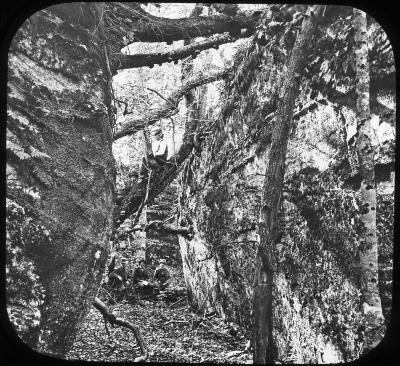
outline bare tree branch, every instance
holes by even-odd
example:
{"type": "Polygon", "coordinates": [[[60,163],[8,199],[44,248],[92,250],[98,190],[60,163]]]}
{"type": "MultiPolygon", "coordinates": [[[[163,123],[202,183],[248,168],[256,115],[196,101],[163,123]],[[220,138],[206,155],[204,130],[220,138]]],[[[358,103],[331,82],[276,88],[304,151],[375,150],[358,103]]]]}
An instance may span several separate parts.
{"type": "Polygon", "coordinates": [[[194,18],[182,18],[174,19],[158,17],[150,14],[140,8],[139,4],[117,3],[106,3],[105,20],[107,33],[114,38],[121,38],[125,35],[129,42],[166,42],[170,45],[173,41],[190,39],[198,37],[208,37],[214,34],[222,34],[227,32],[236,37],[240,35],[242,29],[246,29],[245,35],[250,35],[254,31],[255,25],[261,14],[261,10],[255,11],[238,12],[234,15],[201,16],[194,18]],[[117,22],[114,18],[119,18],[117,22]]]}
{"type": "Polygon", "coordinates": [[[111,322],[109,323],[113,325],[115,324],[132,330],[137,341],[141,351],[141,355],[135,358],[133,362],[139,362],[147,360],[148,354],[147,347],[140,333],[139,328],[134,325],[128,321],[121,318],[116,317],[115,314],[111,313],[107,307],[100,299],[96,297],[92,303],[95,308],[103,315],[105,321],[111,322]]]}
{"type": "Polygon", "coordinates": [[[144,88],[147,89],[155,93],[156,94],[162,99],[169,103],[169,100],[160,93],[157,91],[151,88],[147,87],[144,88]]]}
{"type": "Polygon", "coordinates": [[[182,98],[188,91],[197,87],[220,79],[228,76],[232,69],[228,68],[205,76],[203,75],[197,76],[187,80],[180,88],[172,93],[168,98],[168,100],[163,103],[144,117],[135,119],[133,118],[127,118],[127,121],[121,130],[114,135],[114,141],[128,135],[132,135],[138,131],[144,129],[145,126],[149,126],[161,119],[169,117],[177,113],[178,111],[177,107],[182,98]]]}
{"type": "Polygon", "coordinates": [[[121,54],[119,58],[120,65],[115,66],[119,69],[135,68],[139,67],[148,66],[151,68],[156,64],[160,65],[167,62],[172,62],[176,63],[180,60],[190,56],[194,58],[202,51],[211,48],[217,48],[222,44],[235,41],[236,38],[229,35],[229,32],[224,34],[211,36],[211,37],[182,47],[178,49],[172,50],[165,52],[138,54],[131,55],[121,54]]]}

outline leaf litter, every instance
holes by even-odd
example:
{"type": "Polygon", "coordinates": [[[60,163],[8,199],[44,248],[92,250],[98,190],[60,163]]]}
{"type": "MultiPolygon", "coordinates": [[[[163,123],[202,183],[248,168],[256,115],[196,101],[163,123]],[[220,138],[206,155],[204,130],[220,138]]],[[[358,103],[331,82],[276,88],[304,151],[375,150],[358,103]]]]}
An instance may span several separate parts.
{"type": "MultiPolygon", "coordinates": [[[[183,300],[175,301],[169,304],[165,301],[155,301],[139,300],[135,302],[124,300],[114,305],[108,305],[111,311],[118,317],[128,320],[138,327],[148,347],[149,356],[147,360],[151,362],[218,363],[252,363],[252,357],[247,338],[240,327],[221,318],[216,313],[203,316],[190,309],[186,296],[183,300]]],[[[72,349],[67,355],[67,359],[109,362],[129,362],[139,355],[140,351],[133,333],[125,328],[107,326],[110,336],[108,336],[104,321],[101,315],[96,309],[92,308],[82,323],[72,349]]]]}

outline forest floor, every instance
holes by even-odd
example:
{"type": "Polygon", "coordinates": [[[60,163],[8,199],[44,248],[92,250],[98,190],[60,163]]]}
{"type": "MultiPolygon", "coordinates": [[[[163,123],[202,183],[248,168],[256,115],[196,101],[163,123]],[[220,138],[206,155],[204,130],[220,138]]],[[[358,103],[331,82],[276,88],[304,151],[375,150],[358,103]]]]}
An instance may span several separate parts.
{"type": "MultiPolygon", "coordinates": [[[[139,327],[143,337],[148,345],[149,355],[148,361],[157,362],[206,362],[229,363],[251,363],[252,356],[246,349],[246,340],[239,330],[236,334],[232,335],[232,328],[221,319],[215,317],[197,324],[199,317],[187,307],[169,308],[163,301],[155,302],[142,301],[142,303],[134,305],[127,302],[121,302],[113,307],[113,312],[119,317],[126,319],[139,327]]],[[[75,359],[99,361],[132,361],[140,352],[133,333],[125,328],[117,327],[109,328],[110,338],[107,334],[102,317],[97,310],[92,309],[81,328],[73,348],[68,355],[68,359],[75,359]]]]}
{"type": "MultiPolygon", "coordinates": [[[[227,322],[215,314],[207,317],[195,311],[189,306],[186,296],[169,302],[163,300],[151,301],[142,299],[131,301],[123,300],[113,305],[107,304],[108,308],[118,317],[125,319],[138,327],[148,347],[149,355],[147,362],[179,362],[252,363],[251,351],[246,347],[248,340],[239,326],[227,322]]],[[[117,326],[113,328],[107,325],[110,335],[108,335],[102,315],[93,307],[82,323],[73,347],[66,358],[73,360],[85,360],[111,362],[116,361],[131,361],[141,353],[133,333],[128,329],[117,326]]],[[[180,268],[169,267],[176,282],[183,283],[183,276],[180,268]]]]}

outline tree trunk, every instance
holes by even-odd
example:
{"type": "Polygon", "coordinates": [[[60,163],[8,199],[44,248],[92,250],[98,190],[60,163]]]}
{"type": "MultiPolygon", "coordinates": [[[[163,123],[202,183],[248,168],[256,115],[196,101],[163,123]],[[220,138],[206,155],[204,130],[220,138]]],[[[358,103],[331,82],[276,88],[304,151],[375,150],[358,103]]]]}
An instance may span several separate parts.
{"type": "Polygon", "coordinates": [[[368,53],[368,39],[366,13],[354,8],[355,47],[356,69],[357,117],[357,138],[355,146],[359,161],[360,173],[362,180],[360,190],[362,227],[360,231],[360,238],[359,255],[361,276],[361,289],[363,305],[363,311],[367,322],[365,351],[368,351],[378,344],[384,335],[384,322],[378,286],[378,249],[376,225],[376,186],[374,170],[374,151],[371,141],[370,104],[369,100],[370,96],[369,83],[370,85],[368,53]]]}
{"type": "Polygon", "coordinates": [[[259,227],[260,242],[256,259],[254,299],[254,344],[253,361],[258,364],[273,363],[273,312],[272,305],[273,295],[272,291],[273,285],[275,261],[274,254],[274,247],[278,225],[278,215],[279,203],[283,184],[285,160],[290,129],[292,124],[294,103],[299,90],[300,77],[307,54],[307,47],[313,35],[322,7],[318,5],[312,14],[303,21],[302,29],[293,48],[284,80],[282,96],[276,112],[271,145],[265,177],[261,207],[259,227]]]}
{"type": "Polygon", "coordinates": [[[236,39],[227,33],[226,34],[210,36],[209,38],[185,45],[178,49],[174,49],[164,52],[140,54],[128,55],[121,54],[119,58],[120,64],[117,65],[118,69],[136,68],[146,66],[151,68],[156,64],[162,65],[163,63],[170,62],[177,62],[190,56],[194,59],[202,51],[212,48],[217,48],[221,45],[227,43],[232,42],[236,39]]]}
{"type": "MultiPolygon", "coordinates": [[[[93,3],[73,3],[53,6],[36,13],[23,24],[14,37],[9,51],[7,149],[7,164],[14,178],[13,182],[8,181],[7,197],[24,211],[20,227],[23,239],[10,240],[6,248],[18,246],[24,258],[31,263],[34,273],[38,276],[34,285],[28,281],[20,286],[40,286],[43,290],[44,302],[37,296],[40,324],[34,329],[29,330],[36,334],[30,345],[42,352],[62,358],[71,346],[75,336],[76,328],[91,305],[102,277],[109,249],[109,241],[112,225],[112,212],[115,172],[112,149],[109,79],[106,64],[106,52],[100,39],[102,30],[101,6],[93,3]],[[36,235],[27,229],[36,227],[36,235]]],[[[14,264],[9,263],[7,283],[7,300],[9,305],[13,300],[12,288],[14,264]]],[[[10,218],[7,230],[14,224],[10,218]]],[[[7,250],[7,260],[13,253],[7,250]]]]}
{"type": "Polygon", "coordinates": [[[121,42],[121,29],[130,42],[167,42],[168,44],[178,40],[187,40],[199,37],[208,37],[214,34],[222,34],[227,32],[236,37],[244,37],[249,35],[254,31],[254,27],[259,18],[261,11],[255,11],[239,12],[234,15],[226,15],[224,14],[208,17],[199,16],[194,18],[182,18],[174,19],[158,17],[150,14],[140,8],[140,4],[124,3],[106,3],[105,20],[107,30],[111,37],[115,38],[116,42],[121,42]],[[119,16],[119,22],[118,27],[115,27],[115,21],[113,22],[114,17],[119,16]],[[247,32],[241,32],[242,29],[247,32]]]}

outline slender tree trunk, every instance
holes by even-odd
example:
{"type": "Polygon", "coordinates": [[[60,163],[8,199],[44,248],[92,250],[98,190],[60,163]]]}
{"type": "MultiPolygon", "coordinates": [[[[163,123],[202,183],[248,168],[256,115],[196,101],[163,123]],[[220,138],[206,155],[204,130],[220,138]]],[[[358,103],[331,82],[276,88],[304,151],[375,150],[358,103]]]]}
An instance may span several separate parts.
{"type": "Polygon", "coordinates": [[[274,247],[278,225],[278,208],[283,184],[285,160],[290,129],[292,124],[294,103],[299,90],[300,77],[307,54],[307,48],[313,35],[322,7],[318,5],[308,18],[304,19],[301,31],[295,43],[290,57],[283,87],[282,96],[275,117],[271,147],[268,158],[268,164],[264,183],[259,226],[260,242],[256,259],[256,266],[254,296],[254,345],[253,362],[258,364],[273,363],[273,287],[275,260],[274,255],[274,247]]]}
{"type": "Polygon", "coordinates": [[[370,83],[368,53],[368,39],[366,13],[354,8],[355,47],[356,71],[357,112],[357,133],[356,148],[362,180],[360,189],[361,205],[361,215],[362,227],[360,231],[360,240],[359,253],[362,300],[367,329],[365,333],[366,337],[365,350],[370,350],[383,338],[384,330],[384,321],[378,287],[378,249],[376,225],[376,187],[374,171],[374,150],[371,143],[370,102],[370,83]]]}

